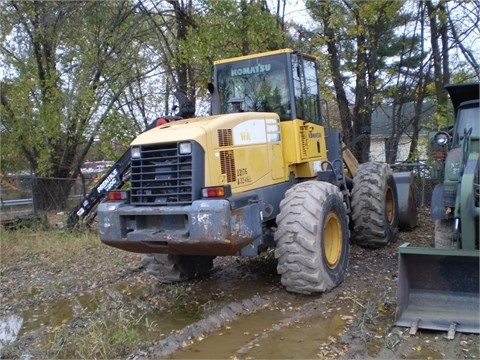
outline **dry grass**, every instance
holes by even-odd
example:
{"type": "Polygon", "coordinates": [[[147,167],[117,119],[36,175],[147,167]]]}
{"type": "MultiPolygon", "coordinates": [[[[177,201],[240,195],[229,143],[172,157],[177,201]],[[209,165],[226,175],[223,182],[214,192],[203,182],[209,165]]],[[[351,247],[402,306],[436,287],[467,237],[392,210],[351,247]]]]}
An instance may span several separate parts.
{"type": "Polygon", "coordinates": [[[102,244],[97,233],[88,229],[70,230],[52,226],[45,226],[45,222],[33,222],[10,230],[0,229],[0,318],[15,314],[24,318],[24,325],[19,340],[4,347],[0,356],[18,358],[28,354],[36,358],[107,358],[124,356],[140,343],[140,336],[134,326],[139,320],[139,316],[125,313],[120,305],[111,300],[104,289],[123,280],[132,279],[136,276],[141,255],[118,250],[102,244]],[[97,310],[93,313],[71,318],[70,315],[78,299],[88,293],[92,302],[89,306],[97,310]],[[45,323],[36,325],[33,329],[30,324],[37,317],[44,318],[45,323]]]}
{"type": "Polygon", "coordinates": [[[103,246],[99,240],[97,234],[92,231],[70,231],[58,229],[48,229],[41,225],[38,225],[30,227],[13,230],[0,229],[0,263],[4,266],[9,266],[13,265],[21,258],[36,256],[45,257],[55,262],[61,260],[68,260],[75,256],[83,249],[87,247],[98,247],[103,246]]]}

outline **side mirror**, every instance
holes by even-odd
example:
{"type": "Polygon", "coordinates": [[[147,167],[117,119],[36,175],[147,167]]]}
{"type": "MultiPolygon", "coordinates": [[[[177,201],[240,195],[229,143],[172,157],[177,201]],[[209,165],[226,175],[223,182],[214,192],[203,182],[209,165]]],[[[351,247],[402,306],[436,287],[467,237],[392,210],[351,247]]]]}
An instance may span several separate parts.
{"type": "Polygon", "coordinates": [[[214,83],[209,82],[207,85],[207,89],[211,95],[212,94],[213,94],[215,90],[215,88],[213,84],[214,83]]]}

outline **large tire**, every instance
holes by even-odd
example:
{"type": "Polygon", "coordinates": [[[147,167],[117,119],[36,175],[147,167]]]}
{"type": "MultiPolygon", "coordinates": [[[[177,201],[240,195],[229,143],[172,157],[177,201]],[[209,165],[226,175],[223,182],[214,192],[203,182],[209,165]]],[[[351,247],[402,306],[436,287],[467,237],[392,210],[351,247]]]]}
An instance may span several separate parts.
{"type": "Polygon", "coordinates": [[[317,181],[308,181],[297,184],[286,192],[285,197],[280,204],[280,212],[277,217],[277,229],[274,236],[276,244],[275,256],[278,262],[277,270],[281,277],[281,281],[288,291],[297,293],[308,294],[328,291],[341,283],[344,279],[348,263],[349,241],[348,219],[342,195],[338,187],[331,184],[317,181]]]}
{"type": "Polygon", "coordinates": [[[171,283],[185,281],[207,274],[213,267],[213,261],[214,257],[210,256],[170,255],[172,254],[144,254],[142,260],[142,265],[146,268],[146,272],[156,277],[160,283],[171,283]]]}
{"type": "Polygon", "coordinates": [[[351,198],[352,218],[352,240],[361,246],[372,248],[378,248],[386,245],[394,241],[398,230],[399,217],[397,192],[395,182],[392,171],[389,165],[381,162],[369,162],[360,165],[356,175],[353,180],[353,186],[351,198]]]}
{"type": "Polygon", "coordinates": [[[458,248],[458,242],[455,242],[452,247],[452,237],[454,233],[454,229],[453,225],[454,219],[451,219],[435,220],[434,239],[434,247],[437,248],[447,249],[448,248],[458,248]]]}

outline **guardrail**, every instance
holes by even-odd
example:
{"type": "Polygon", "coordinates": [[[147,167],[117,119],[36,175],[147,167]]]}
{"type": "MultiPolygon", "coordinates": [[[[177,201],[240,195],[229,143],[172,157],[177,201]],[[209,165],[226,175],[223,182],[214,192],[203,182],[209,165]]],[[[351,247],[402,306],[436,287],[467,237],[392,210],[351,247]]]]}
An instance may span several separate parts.
{"type": "Polygon", "coordinates": [[[24,206],[28,205],[32,205],[33,200],[31,198],[29,199],[23,199],[5,200],[1,200],[1,206],[4,207],[24,206]]]}
{"type": "MultiPolygon", "coordinates": [[[[0,204],[2,208],[10,207],[21,206],[33,205],[33,199],[31,198],[25,198],[25,199],[1,200],[0,199],[0,204]]],[[[79,200],[83,199],[83,195],[73,195],[68,198],[68,200],[79,200]]]]}

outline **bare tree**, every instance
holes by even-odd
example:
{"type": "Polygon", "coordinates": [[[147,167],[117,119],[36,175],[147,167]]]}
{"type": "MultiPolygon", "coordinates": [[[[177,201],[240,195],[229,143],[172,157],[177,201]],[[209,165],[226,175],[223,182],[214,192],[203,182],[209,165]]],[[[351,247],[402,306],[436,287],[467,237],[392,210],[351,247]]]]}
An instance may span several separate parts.
{"type": "Polygon", "coordinates": [[[2,146],[20,149],[28,160],[31,173],[35,175],[33,190],[35,206],[39,210],[64,209],[73,182],[81,172],[82,165],[92,144],[103,132],[103,126],[109,122],[118,124],[120,119],[116,110],[120,96],[134,80],[152,70],[143,68],[142,75],[135,71],[140,52],[138,46],[142,28],[142,21],[130,1],[112,2],[23,2],[11,1],[2,5],[2,19],[16,38],[16,42],[8,41],[8,34],[4,34],[2,61],[14,70],[10,77],[5,79],[7,92],[3,96],[2,105],[9,110],[2,117],[2,146]]]}
{"type": "Polygon", "coordinates": [[[389,2],[385,1],[367,2],[352,0],[345,0],[341,2],[327,0],[322,2],[308,1],[307,4],[313,16],[319,19],[322,25],[319,31],[319,36],[325,36],[325,45],[329,55],[330,69],[333,79],[337,102],[341,118],[342,128],[347,144],[361,163],[369,161],[370,137],[366,135],[371,127],[372,113],[379,103],[377,95],[382,86],[380,76],[385,57],[391,56],[384,44],[395,40],[394,30],[398,25],[398,16],[401,6],[401,2],[389,2]],[[347,72],[353,74],[351,84],[353,101],[349,101],[347,90],[348,85],[345,76],[347,72]]]}
{"type": "Polygon", "coordinates": [[[480,39],[480,30],[478,26],[480,22],[480,1],[476,0],[473,0],[469,3],[461,2],[455,3],[453,8],[447,9],[446,13],[448,17],[448,24],[452,35],[451,47],[458,47],[475,74],[477,79],[480,79],[480,66],[478,60],[478,51],[476,55],[473,50],[475,40],[478,44],[478,39],[480,39]],[[460,14],[457,18],[453,18],[454,14],[460,14]]]}
{"type": "Polygon", "coordinates": [[[440,108],[446,107],[448,100],[447,94],[444,88],[444,85],[449,83],[450,75],[448,64],[448,38],[445,5],[445,0],[441,0],[435,5],[431,0],[427,0],[425,3],[430,24],[430,38],[432,53],[434,75],[434,79],[437,101],[440,108]]]}

